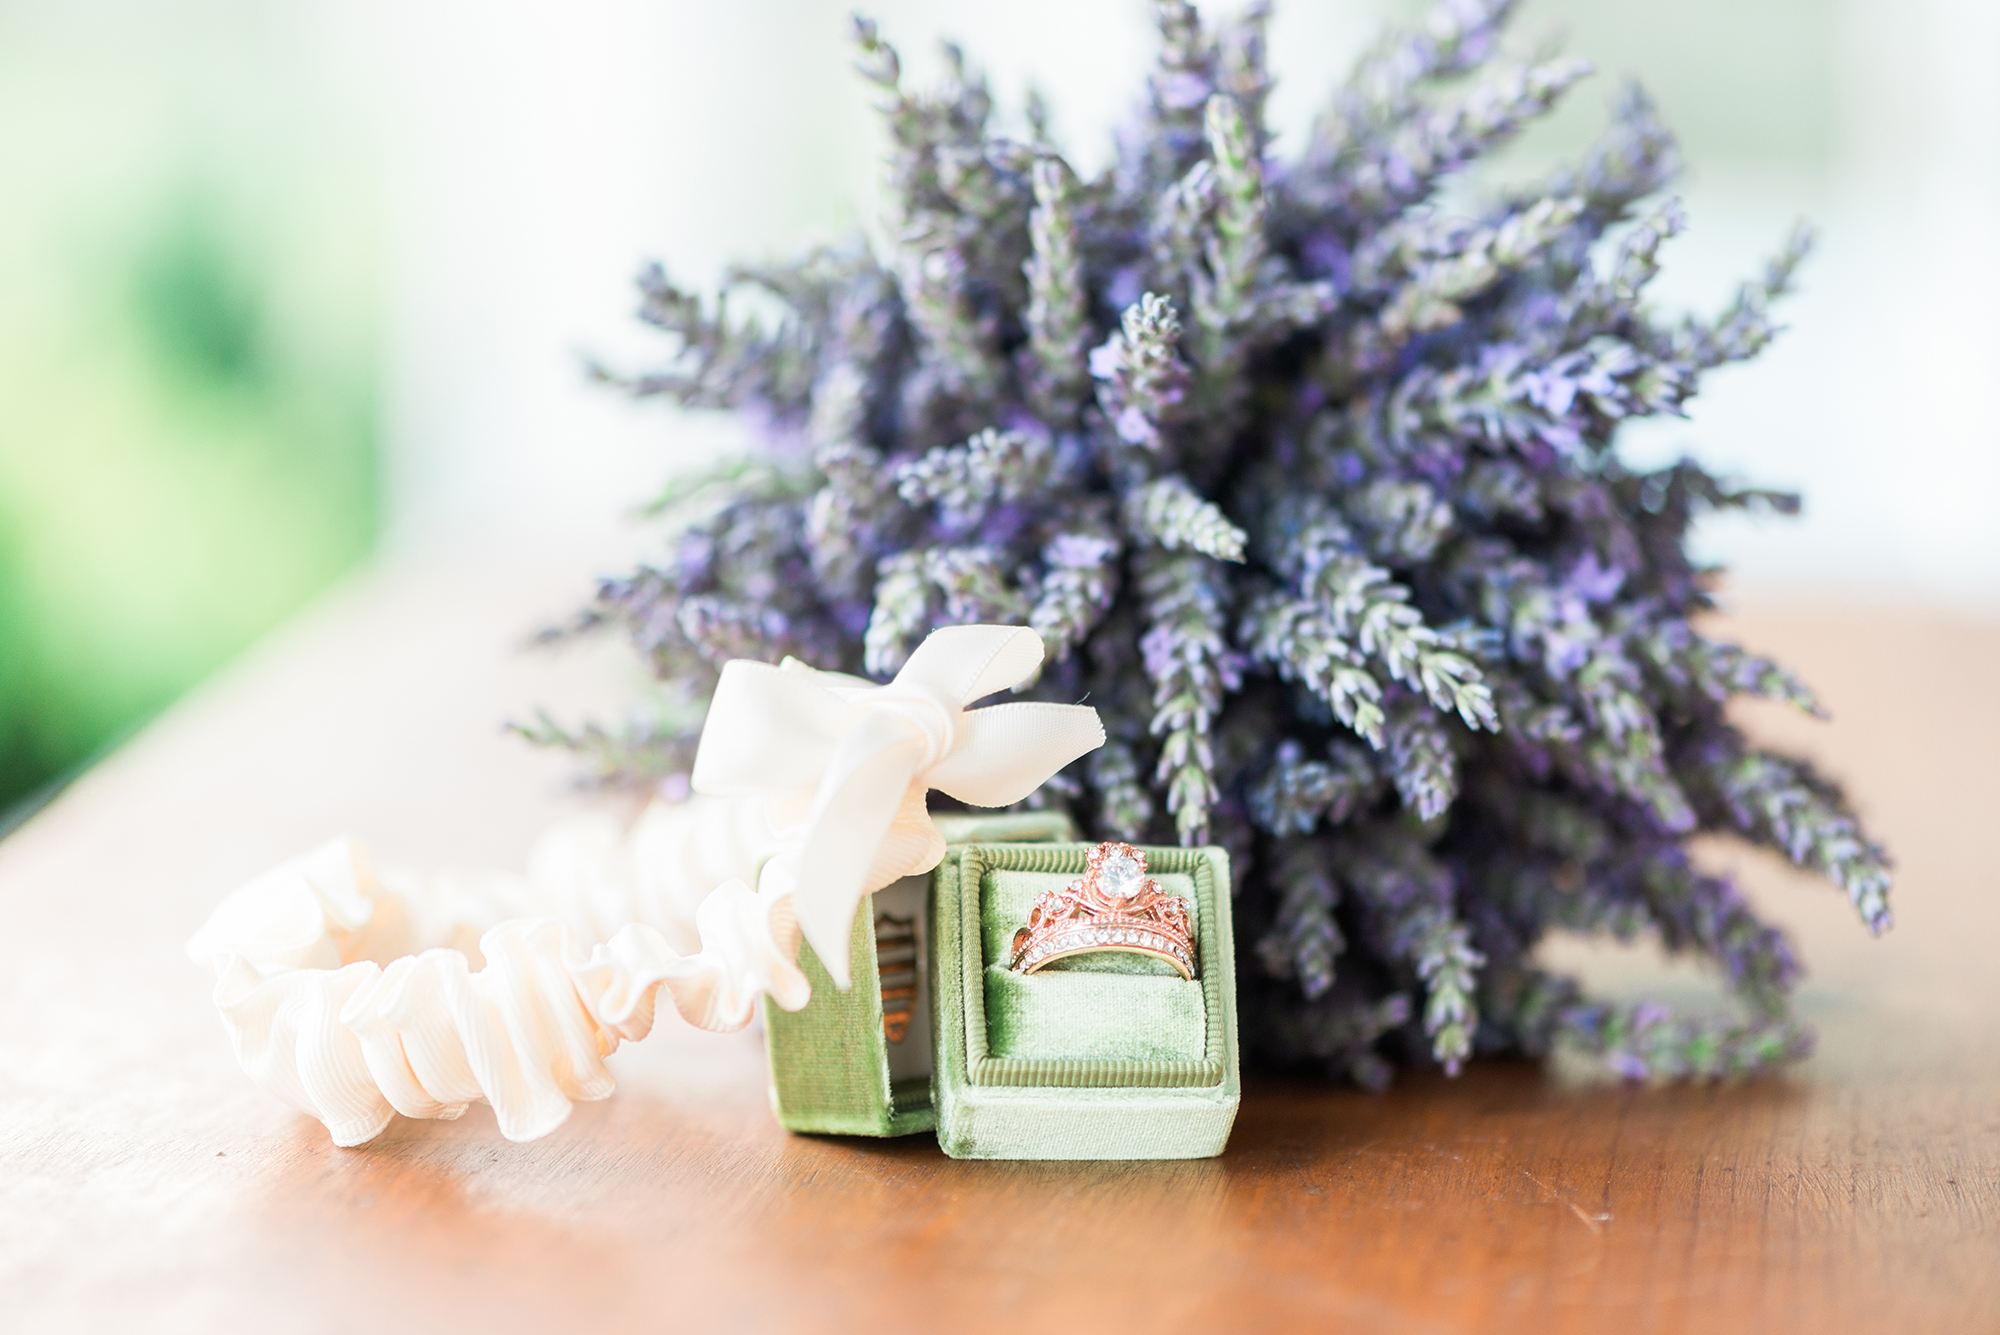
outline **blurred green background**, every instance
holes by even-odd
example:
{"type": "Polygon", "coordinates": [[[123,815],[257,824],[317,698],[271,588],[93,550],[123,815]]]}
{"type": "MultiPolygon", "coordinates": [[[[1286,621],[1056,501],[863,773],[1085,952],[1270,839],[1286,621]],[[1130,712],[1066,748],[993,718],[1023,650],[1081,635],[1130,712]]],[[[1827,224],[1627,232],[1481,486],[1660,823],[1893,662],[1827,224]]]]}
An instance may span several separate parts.
{"type": "Polygon", "coordinates": [[[315,101],[266,5],[66,6],[0,5],[0,165],[7,186],[0,233],[0,807],[0,829],[14,822],[44,792],[198,681],[366,552],[377,528],[377,226],[368,156],[315,101]]]}
{"type": "MultiPolygon", "coordinates": [[[[1111,129],[1139,97],[1153,46],[1144,0],[579,0],[559,6],[468,0],[0,0],[0,786],[0,812],[14,815],[251,643],[372,550],[446,549],[460,560],[599,550],[664,473],[734,440],[729,425],[626,402],[584,383],[578,352],[643,366],[663,349],[631,319],[631,273],[652,256],[698,287],[733,259],[770,258],[877,223],[883,138],[868,93],[850,71],[845,26],[856,3],[879,18],[919,83],[939,72],[938,38],[960,38],[1013,118],[1030,81],[1049,93],[1061,137],[1086,169],[1109,158],[1111,129]]],[[[1643,81],[1684,141],[1690,233],[1670,245],[1655,293],[1668,305],[1713,310],[1804,215],[1824,237],[1784,317],[1793,327],[1757,365],[1718,374],[1686,421],[1647,425],[1625,448],[1652,461],[1690,450],[1721,471],[1806,492],[1806,518],[1783,524],[1717,523],[1696,535],[1704,555],[1732,565],[1732,589],[1785,601],[1920,600],[1991,613],[2000,603],[2000,259],[1990,239],[2000,200],[2000,4],[1970,0],[1523,0],[1511,45],[1519,55],[1557,43],[1601,70],[1496,167],[1531,174],[1586,144],[1625,78],[1643,81]]],[[[1319,105],[1382,23],[1413,18],[1423,0],[1277,0],[1272,35],[1278,153],[1296,152],[1319,105]]]]}

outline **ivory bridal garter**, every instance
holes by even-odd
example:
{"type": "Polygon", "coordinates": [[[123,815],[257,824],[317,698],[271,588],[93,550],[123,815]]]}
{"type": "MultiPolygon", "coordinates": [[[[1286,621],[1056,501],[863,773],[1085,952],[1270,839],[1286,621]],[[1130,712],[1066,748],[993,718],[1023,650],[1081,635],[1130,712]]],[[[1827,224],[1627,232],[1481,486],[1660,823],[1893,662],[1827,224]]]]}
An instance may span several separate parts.
{"type": "Polygon", "coordinates": [[[1014,804],[1105,738],[1093,708],[1023,701],[966,709],[972,702],[1032,679],[1044,658],[1040,637],[1020,627],[960,626],[935,631],[886,686],[805,666],[734,661],[723,668],[697,754],[687,803],[653,805],[628,832],[593,819],[563,823],[544,835],[525,875],[471,883],[374,873],[358,845],[340,838],[249,883],[225,900],[187,945],[190,957],[215,969],[217,1001],[242,1068],[265,1090],[321,1120],[342,1147],[372,1140],[397,1112],[416,1118],[457,1118],[472,1102],[489,1101],[508,1140],[533,1140],[560,1125],[576,1101],[606,1098],[616,1086],[602,1060],[622,1042],[647,1035],[661,990],[689,1023],[724,1032],[747,1024],[763,994],[790,1011],[806,1005],[811,989],[795,961],[803,938],[844,989],[853,916],[864,895],[937,865],[946,846],[926,807],[931,788],[981,808],[1014,804]]]}

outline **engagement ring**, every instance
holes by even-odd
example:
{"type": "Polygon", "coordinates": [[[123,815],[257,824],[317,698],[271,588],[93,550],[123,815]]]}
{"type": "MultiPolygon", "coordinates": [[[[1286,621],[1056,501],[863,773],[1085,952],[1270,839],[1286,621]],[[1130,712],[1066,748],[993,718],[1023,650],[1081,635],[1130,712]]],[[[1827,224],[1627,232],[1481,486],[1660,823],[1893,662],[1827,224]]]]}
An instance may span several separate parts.
{"type": "Polygon", "coordinates": [[[1124,842],[1103,842],[1089,853],[1086,874],[1059,890],[1044,891],[1031,910],[1027,925],[1016,933],[1008,967],[1024,974],[1033,974],[1056,960],[1094,952],[1125,952],[1153,957],[1171,964],[1185,979],[1194,980],[1198,968],[1187,903],[1181,896],[1165,894],[1146,873],[1145,854],[1124,842]]]}

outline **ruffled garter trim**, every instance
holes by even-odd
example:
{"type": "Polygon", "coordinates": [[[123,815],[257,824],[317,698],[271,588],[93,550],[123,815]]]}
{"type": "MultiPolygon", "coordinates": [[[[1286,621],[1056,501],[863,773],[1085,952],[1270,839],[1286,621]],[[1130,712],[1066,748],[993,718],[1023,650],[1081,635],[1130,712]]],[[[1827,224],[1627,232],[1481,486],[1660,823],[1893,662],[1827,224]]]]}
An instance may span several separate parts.
{"type": "MultiPolygon", "coordinates": [[[[474,1101],[489,1102],[505,1138],[521,1142],[545,1135],[563,1122],[576,1102],[606,1098],[616,1087],[602,1060],[621,1043],[650,1033],[660,989],[690,1024],[725,1032],[747,1024],[763,994],[794,1010],[809,1000],[810,987],[795,963],[800,938],[788,893],[758,894],[740,879],[725,882],[700,902],[695,923],[701,950],[685,955],[650,923],[627,923],[603,942],[587,943],[552,917],[501,920],[476,939],[481,968],[467,955],[465,921],[483,901],[449,886],[384,885],[354,843],[337,840],[252,882],[223,904],[188,949],[217,972],[215,996],[242,1067],[267,1091],[324,1122],[339,1146],[359,1145],[381,1133],[395,1111],[414,1118],[456,1118],[474,1101]],[[413,935],[429,935],[429,947],[379,960],[370,946],[411,945],[413,935]]],[[[501,884],[485,902],[518,900],[518,888],[501,884]]]]}

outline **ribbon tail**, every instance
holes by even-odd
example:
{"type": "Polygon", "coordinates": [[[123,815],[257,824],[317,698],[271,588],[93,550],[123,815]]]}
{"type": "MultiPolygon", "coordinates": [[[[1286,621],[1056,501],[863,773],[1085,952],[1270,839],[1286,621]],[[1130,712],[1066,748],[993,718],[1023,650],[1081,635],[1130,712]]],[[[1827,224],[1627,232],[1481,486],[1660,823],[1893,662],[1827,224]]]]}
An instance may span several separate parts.
{"type": "Polygon", "coordinates": [[[797,856],[799,886],[791,898],[801,931],[841,991],[851,986],[849,951],[853,918],[863,896],[879,886],[868,884],[870,872],[922,761],[922,742],[891,723],[897,735],[890,740],[864,722],[849,739],[866,754],[856,762],[831,771],[817,801],[806,839],[797,856]]]}
{"type": "Polygon", "coordinates": [[[1097,711],[1087,706],[1040,702],[1019,702],[993,705],[963,713],[960,718],[961,741],[954,751],[925,773],[922,782],[974,807],[1005,807],[1022,800],[1068,764],[1104,744],[1105,734],[1097,711]]]}

